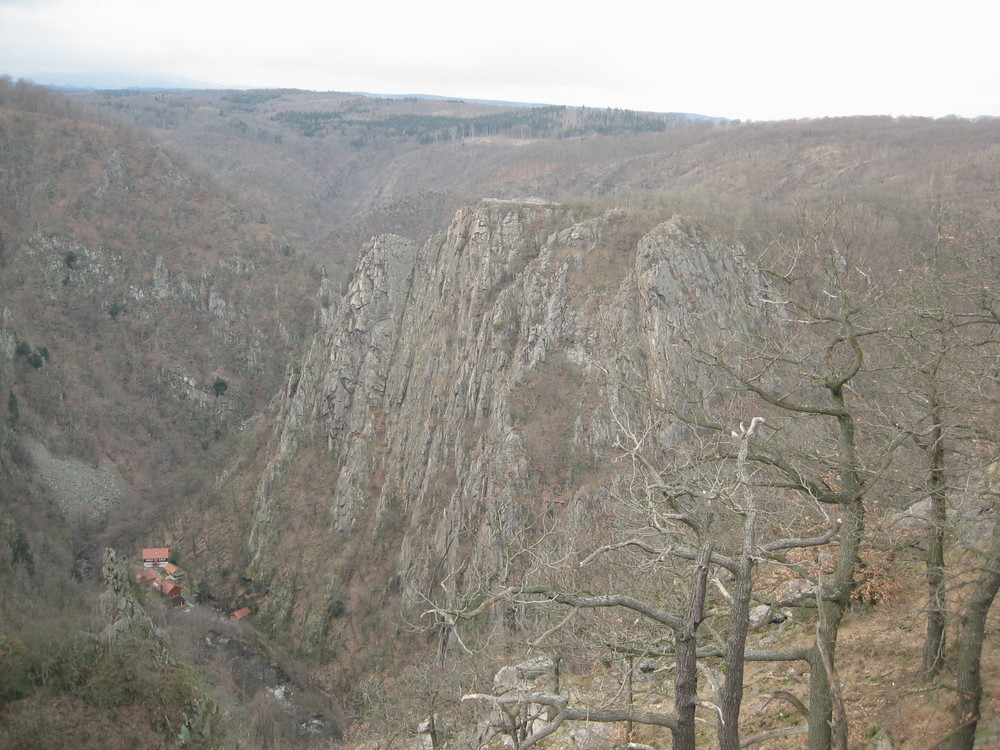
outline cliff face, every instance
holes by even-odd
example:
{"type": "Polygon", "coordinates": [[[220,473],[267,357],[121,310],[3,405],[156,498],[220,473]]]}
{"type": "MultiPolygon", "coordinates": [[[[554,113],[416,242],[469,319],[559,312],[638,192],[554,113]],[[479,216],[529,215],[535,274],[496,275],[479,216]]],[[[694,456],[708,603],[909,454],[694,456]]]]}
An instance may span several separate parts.
{"type": "Polygon", "coordinates": [[[367,247],[341,306],[329,317],[282,396],[262,478],[255,488],[248,554],[255,576],[264,582],[263,610],[315,645],[336,640],[335,618],[400,605],[406,610],[427,600],[455,597],[509,569],[513,554],[544,518],[594,519],[602,513],[606,481],[615,473],[613,412],[634,406],[617,373],[633,372],[640,351],[669,363],[678,337],[724,342],[723,318],[739,308],[748,324],[760,313],[756,280],[740,249],[704,236],[678,218],[641,231],[633,217],[614,211],[578,223],[564,206],[539,202],[487,201],[458,213],[448,231],[421,247],[396,236],[379,236],[367,247]]]}

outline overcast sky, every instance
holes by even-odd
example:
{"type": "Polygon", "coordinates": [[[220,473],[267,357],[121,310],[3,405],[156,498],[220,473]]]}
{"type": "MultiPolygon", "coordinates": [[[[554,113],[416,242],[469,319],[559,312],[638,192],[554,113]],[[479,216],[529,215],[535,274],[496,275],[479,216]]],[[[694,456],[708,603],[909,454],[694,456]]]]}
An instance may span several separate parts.
{"type": "Polygon", "coordinates": [[[997,38],[1000,4],[989,0],[954,0],[936,4],[894,0],[738,0],[571,2],[560,0],[424,0],[357,0],[324,4],[311,0],[179,0],[151,3],[140,0],[0,0],[0,73],[29,78],[58,73],[120,72],[181,78],[234,87],[280,87],[393,94],[429,94],[455,97],[691,113],[756,120],[860,114],[1000,116],[1000,69],[997,38]]]}

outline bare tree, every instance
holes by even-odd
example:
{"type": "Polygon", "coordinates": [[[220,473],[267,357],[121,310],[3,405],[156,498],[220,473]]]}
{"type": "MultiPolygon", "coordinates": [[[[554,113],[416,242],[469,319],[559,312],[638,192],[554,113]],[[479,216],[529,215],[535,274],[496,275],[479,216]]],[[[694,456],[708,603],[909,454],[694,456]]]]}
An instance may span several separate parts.
{"type": "MultiPolygon", "coordinates": [[[[753,419],[740,431],[726,435],[710,433],[711,441],[688,440],[700,450],[653,450],[662,422],[638,431],[624,417],[617,420],[622,439],[619,444],[634,471],[615,512],[627,537],[575,558],[571,566],[560,565],[560,559],[538,567],[534,575],[549,579],[543,583],[523,583],[497,592],[474,611],[449,613],[452,621],[475,616],[500,601],[516,601],[519,606],[540,607],[558,605],[571,611],[613,609],[627,612],[653,626],[643,646],[633,645],[638,639],[622,630],[600,640],[615,650],[633,656],[669,658],[674,676],[673,712],[640,710],[629,699],[624,706],[601,707],[571,705],[569,699],[556,693],[523,692],[498,695],[470,694],[464,700],[488,702],[507,707],[531,704],[551,709],[549,718],[535,732],[518,737],[514,746],[526,749],[559,729],[566,721],[631,722],[670,729],[675,748],[695,748],[696,711],[701,707],[716,716],[720,748],[731,750],[741,747],[739,729],[745,660],[809,660],[808,649],[746,650],[749,612],[754,592],[754,569],[757,561],[787,550],[829,544],[837,530],[836,524],[818,537],[780,537],[762,545],[758,537],[759,508],[750,468],[751,444],[763,420],[753,419]],[[699,676],[705,659],[723,662],[714,702],[699,690],[699,676]],[[610,573],[612,558],[624,563],[640,583],[634,586],[610,573]],[[728,623],[716,629],[725,636],[701,639],[700,626],[711,617],[728,623]],[[598,595],[579,591],[592,585],[611,589],[616,593],[598,595]],[[572,574],[554,575],[554,571],[572,566],[572,574]],[[656,635],[656,628],[666,628],[669,638],[656,635]],[[667,452],[672,460],[658,464],[652,456],[664,459],[667,452]],[[732,453],[732,465],[723,457],[732,453]],[[642,571],[654,571],[648,579],[642,571]]],[[[566,615],[532,643],[537,646],[569,623],[566,615]]]]}
{"type": "MultiPolygon", "coordinates": [[[[499,706],[537,705],[550,709],[547,720],[528,736],[518,738],[515,746],[527,749],[559,729],[566,721],[631,722],[670,729],[674,748],[695,748],[695,712],[704,702],[698,693],[698,630],[706,618],[714,614],[706,608],[712,572],[720,567],[738,570],[737,562],[716,552],[715,522],[729,494],[724,477],[718,477],[713,491],[702,481],[696,490],[688,487],[682,473],[694,470],[697,462],[675,460],[669,473],[646,452],[655,431],[648,424],[641,434],[634,432],[628,419],[618,423],[622,433],[622,448],[631,473],[618,498],[624,503],[617,511],[627,538],[608,543],[585,555],[574,551],[562,558],[544,559],[529,576],[540,580],[507,587],[482,604],[477,612],[462,613],[468,618],[502,600],[516,602],[518,606],[565,608],[569,610],[619,610],[651,625],[653,630],[667,629],[670,638],[651,638],[659,645],[637,651],[672,660],[674,679],[673,712],[643,710],[631,705],[606,707],[571,705],[568,696],[531,692],[498,695],[472,694],[465,696],[466,701],[484,701],[499,706]],[[610,571],[626,557],[631,571],[647,571],[655,581],[655,591],[639,591],[610,571]],[[613,589],[614,593],[596,595],[587,591],[591,585],[613,589]]],[[[632,638],[617,625],[619,632],[603,640],[613,648],[628,651],[632,638]]],[[[559,616],[556,623],[532,642],[537,646],[568,626],[569,616],[559,616]]]]}
{"type": "MultiPolygon", "coordinates": [[[[811,599],[787,603],[816,607],[818,622],[814,644],[805,659],[810,663],[809,750],[826,750],[835,739],[837,747],[846,747],[846,718],[838,702],[835,655],[840,624],[852,597],[865,528],[866,503],[892,464],[894,452],[907,437],[882,418],[867,355],[884,334],[878,321],[883,297],[872,276],[854,259],[849,236],[838,227],[835,211],[818,221],[805,223],[797,245],[778,247],[767,269],[774,301],[785,311],[784,323],[768,333],[713,349],[701,348],[696,357],[729,377],[732,387],[749,399],[755,414],[765,418],[765,428],[749,438],[747,460],[759,470],[754,481],[782,502],[813,508],[837,526],[837,553],[833,568],[816,581],[811,599]]],[[[722,433],[732,428],[693,400],[682,417],[689,423],[722,433]]]]}
{"type": "Polygon", "coordinates": [[[554,718],[521,745],[528,748],[569,720],[630,721],[669,728],[676,749],[694,747],[696,710],[715,715],[720,748],[734,750],[742,745],[739,730],[745,660],[800,660],[809,663],[808,728],[810,750],[846,748],[848,727],[835,666],[839,627],[852,599],[865,532],[866,508],[908,435],[883,418],[867,355],[879,340],[882,296],[870,273],[859,265],[833,214],[811,224],[792,247],[784,246],[767,258],[766,282],[756,286],[757,305],[770,307],[775,313],[749,317],[745,310],[713,311],[722,329],[705,338],[677,338],[682,360],[639,343],[622,355],[621,395],[611,397],[619,449],[631,470],[616,496],[619,525],[611,541],[560,566],[560,559],[534,568],[539,584],[519,582],[495,593],[494,598],[534,607],[557,605],[574,609],[625,611],[651,627],[647,648],[628,648],[624,631],[612,646],[634,655],[653,653],[670,660],[674,676],[672,712],[639,711],[634,707],[578,707],[559,694],[469,695],[466,699],[500,704],[529,703],[552,707],[554,718]],[[812,648],[748,649],[748,612],[753,601],[814,609],[818,619],[812,648]],[[763,562],[785,566],[814,581],[792,600],[758,590],[756,569],[763,562]],[[831,567],[810,569],[789,558],[789,550],[832,544],[831,567]],[[636,591],[636,581],[609,575],[598,566],[627,558],[633,574],[654,569],[659,580],[636,591]],[[713,692],[698,691],[702,670],[713,684],[713,692]],[[708,664],[721,659],[722,669],[714,673],[708,664]],[[706,638],[702,633],[704,622],[714,623],[706,638]],[[655,636],[656,628],[668,630],[669,638],[655,636]],[[567,566],[578,576],[557,573],[567,566]],[[597,585],[611,593],[592,594],[597,585]]]}
{"type": "Polygon", "coordinates": [[[1000,438],[995,429],[1000,386],[995,373],[1000,351],[1000,296],[998,292],[997,211],[991,210],[953,215],[940,205],[934,210],[935,235],[907,275],[904,295],[898,310],[894,340],[905,392],[913,394],[906,410],[914,441],[924,455],[925,479],[922,489],[929,505],[926,548],[927,628],[922,666],[924,681],[933,682],[940,676],[947,654],[946,633],[950,615],[956,614],[958,659],[954,676],[959,697],[955,710],[955,729],[948,742],[951,750],[964,750],[973,746],[982,692],[980,666],[985,620],[1000,585],[997,572],[998,550],[992,470],[1000,456],[1000,438]],[[981,564],[971,579],[972,597],[964,602],[966,587],[955,583],[969,577],[945,565],[948,546],[960,541],[981,564]],[[981,543],[971,542],[969,524],[961,520],[975,512],[978,525],[994,523],[994,535],[981,543]],[[948,606],[948,588],[955,588],[954,602],[960,605],[953,613],[948,606]]]}

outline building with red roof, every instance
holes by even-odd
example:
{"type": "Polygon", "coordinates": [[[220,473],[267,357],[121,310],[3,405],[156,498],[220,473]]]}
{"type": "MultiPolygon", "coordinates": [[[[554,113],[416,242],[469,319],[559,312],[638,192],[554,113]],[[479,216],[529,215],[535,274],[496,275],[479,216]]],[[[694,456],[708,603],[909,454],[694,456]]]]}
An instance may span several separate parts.
{"type": "Polygon", "coordinates": [[[161,567],[168,562],[170,554],[169,548],[143,548],[141,555],[144,567],[150,568],[153,567],[161,567]]]}
{"type": "Polygon", "coordinates": [[[158,578],[151,585],[153,589],[157,591],[163,596],[168,599],[177,596],[181,593],[181,586],[175,583],[158,578]]]}

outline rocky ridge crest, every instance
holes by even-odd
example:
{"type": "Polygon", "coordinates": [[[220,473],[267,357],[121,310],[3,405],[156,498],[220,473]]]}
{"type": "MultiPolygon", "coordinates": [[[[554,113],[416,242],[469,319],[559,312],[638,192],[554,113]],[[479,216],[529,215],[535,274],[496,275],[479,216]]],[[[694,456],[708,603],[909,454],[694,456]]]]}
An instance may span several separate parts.
{"type": "Polygon", "coordinates": [[[579,518],[600,513],[615,446],[612,413],[631,397],[612,374],[633,353],[622,350],[623,341],[671,360],[671,343],[716,329],[733,308],[744,310],[748,326],[761,307],[758,279],[741,248],[705,236],[686,221],[676,217],[636,236],[631,217],[618,210],[577,222],[567,207],[549,203],[488,200],[459,212],[446,232],[431,238],[422,249],[398,236],[378,236],[368,245],[341,306],[328,320],[277,403],[278,414],[262,477],[256,488],[248,555],[256,575],[268,581],[264,608],[281,621],[303,623],[310,638],[322,640],[331,632],[331,614],[384,605],[393,598],[406,609],[431,599],[454,598],[505,570],[511,554],[540,516],[567,513],[579,518]]]}

